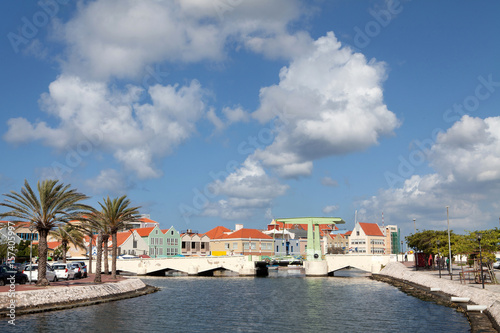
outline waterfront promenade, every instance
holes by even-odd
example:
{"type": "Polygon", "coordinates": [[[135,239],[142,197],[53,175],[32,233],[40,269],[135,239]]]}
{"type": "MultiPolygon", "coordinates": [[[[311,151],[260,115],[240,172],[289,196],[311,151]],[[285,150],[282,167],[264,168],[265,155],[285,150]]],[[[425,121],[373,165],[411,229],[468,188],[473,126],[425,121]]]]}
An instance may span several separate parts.
{"type": "MultiPolygon", "coordinates": [[[[452,266],[452,274],[451,278],[446,270],[441,270],[441,279],[439,276],[439,270],[420,269],[416,272],[413,262],[391,262],[381,270],[380,275],[389,277],[412,283],[427,288],[428,291],[435,291],[438,293],[443,293],[450,296],[465,298],[469,298],[471,303],[486,306],[486,310],[491,317],[498,325],[500,322],[500,285],[487,283],[486,282],[484,290],[482,284],[469,281],[465,283],[461,282],[459,273],[462,272],[462,267],[455,265],[452,266]]],[[[498,280],[500,275],[497,269],[496,274],[498,280]]]]}

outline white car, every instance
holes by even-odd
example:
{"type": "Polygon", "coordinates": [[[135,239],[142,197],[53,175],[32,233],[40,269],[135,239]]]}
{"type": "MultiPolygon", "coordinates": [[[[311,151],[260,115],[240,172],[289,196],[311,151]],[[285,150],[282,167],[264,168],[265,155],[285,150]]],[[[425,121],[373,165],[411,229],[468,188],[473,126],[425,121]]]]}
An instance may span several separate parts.
{"type": "Polygon", "coordinates": [[[493,268],[498,269],[500,269],[500,258],[496,258],[496,262],[493,263],[493,268]]]}
{"type": "MultiPolygon", "coordinates": [[[[28,276],[28,280],[33,281],[37,281],[38,279],[38,264],[27,264],[22,272],[28,276]]],[[[57,276],[53,270],[51,266],[47,265],[46,272],[46,277],[48,281],[55,282],[57,281],[57,276]]]]}
{"type": "Polygon", "coordinates": [[[67,263],[57,263],[52,265],[52,267],[58,279],[64,279],[68,280],[71,279],[75,279],[75,273],[71,266],[71,264],[67,263]]]}

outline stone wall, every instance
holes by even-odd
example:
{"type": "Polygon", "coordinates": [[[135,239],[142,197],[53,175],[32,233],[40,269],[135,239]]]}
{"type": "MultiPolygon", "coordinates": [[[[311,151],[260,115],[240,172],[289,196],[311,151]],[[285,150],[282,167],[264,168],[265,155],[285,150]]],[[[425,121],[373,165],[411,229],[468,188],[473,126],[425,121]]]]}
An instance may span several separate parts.
{"type": "MultiPolygon", "coordinates": [[[[16,309],[21,309],[41,307],[47,305],[67,304],[74,302],[79,302],[105,298],[111,296],[139,290],[147,287],[140,279],[127,279],[122,281],[112,283],[96,284],[83,286],[59,287],[48,287],[41,289],[26,291],[20,291],[15,293],[16,309]]],[[[0,311],[5,310],[13,298],[9,296],[9,292],[0,293],[0,311]]]]}
{"type": "Polygon", "coordinates": [[[496,323],[500,325],[500,293],[478,288],[472,287],[462,284],[458,281],[445,278],[438,278],[429,274],[410,270],[402,264],[398,262],[390,262],[379,274],[407,281],[430,288],[440,288],[444,293],[459,297],[467,297],[475,304],[487,306],[487,310],[496,323]]]}

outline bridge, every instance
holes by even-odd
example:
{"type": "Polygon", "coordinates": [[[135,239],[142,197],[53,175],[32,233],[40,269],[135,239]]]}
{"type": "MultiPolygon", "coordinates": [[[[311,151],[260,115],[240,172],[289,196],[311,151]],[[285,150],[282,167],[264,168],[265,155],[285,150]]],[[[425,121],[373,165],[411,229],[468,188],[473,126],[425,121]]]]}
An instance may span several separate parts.
{"type": "Polygon", "coordinates": [[[257,274],[256,268],[259,267],[255,260],[260,257],[252,256],[222,256],[220,257],[185,257],[163,258],[131,259],[117,260],[117,271],[127,272],[139,275],[163,275],[169,271],[177,271],[193,275],[201,275],[208,274],[216,270],[227,270],[235,272],[242,276],[253,275],[257,274]]]}
{"type": "MultiPolygon", "coordinates": [[[[382,255],[360,254],[332,254],[328,255],[325,255],[325,259],[327,266],[327,272],[329,275],[333,275],[335,271],[350,267],[373,273],[379,273],[383,266],[387,265],[390,261],[397,261],[396,255],[382,255]]],[[[306,273],[307,276],[307,270],[306,273]]]]}
{"type": "MultiPolygon", "coordinates": [[[[177,271],[185,273],[189,275],[209,275],[217,270],[228,270],[236,273],[242,276],[252,276],[261,274],[265,269],[266,263],[258,256],[221,256],[219,257],[186,257],[164,258],[132,259],[117,260],[117,269],[118,271],[141,275],[164,275],[169,271],[177,271]]],[[[319,276],[334,275],[335,271],[350,267],[373,273],[377,273],[386,265],[391,261],[396,261],[396,257],[389,255],[349,254],[344,255],[338,254],[336,255],[326,255],[324,260],[320,261],[322,265],[319,271],[316,266],[311,271],[308,266],[309,261],[304,261],[304,266],[306,275],[313,276],[319,276]]],[[[312,261],[312,263],[318,263],[318,261],[312,261]]]]}

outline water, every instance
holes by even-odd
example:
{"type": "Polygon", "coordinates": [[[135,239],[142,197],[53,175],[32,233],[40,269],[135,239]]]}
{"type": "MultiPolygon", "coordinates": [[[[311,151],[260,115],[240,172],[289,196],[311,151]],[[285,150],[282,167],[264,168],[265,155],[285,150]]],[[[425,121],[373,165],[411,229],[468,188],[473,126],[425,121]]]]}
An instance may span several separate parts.
{"type": "Polygon", "coordinates": [[[385,283],[371,280],[363,276],[339,277],[304,278],[295,272],[287,273],[272,272],[269,278],[226,277],[222,278],[194,277],[146,278],[145,283],[162,288],[160,292],[132,299],[61,311],[22,316],[17,318],[15,328],[7,324],[5,318],[0,323],[0,332],[12,331],[27,332],[178,332],[368,332],[467,332],[471,329],[465,316],[452,309],[414,298],[385,283]]]}

